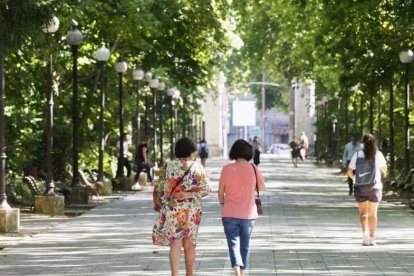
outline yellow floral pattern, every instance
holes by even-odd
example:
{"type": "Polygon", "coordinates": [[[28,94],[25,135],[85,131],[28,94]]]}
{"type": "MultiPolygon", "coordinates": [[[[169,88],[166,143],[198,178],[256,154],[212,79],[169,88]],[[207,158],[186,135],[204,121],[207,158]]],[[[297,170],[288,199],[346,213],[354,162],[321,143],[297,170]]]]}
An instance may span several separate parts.
{"type": "Polygon", "coordinates": [[[162,206],[153,229],[152,237],[154,245],[160,245],[169,246],[172,240],[189,237],[192,243],[196,245],[197,234],[202,214],[202,205],[201,198],[209,194],[210,190],[208,183],[208,178],[202,165],[196,161],[184,159],[177,159],[169,162],[164,166],[160,170],[159,182],[155,188],[162,200],[162,206]],[[178,200],[173,196],[181,191],[188,192],[193,192],[194,196],[192,199],[178,200]],[[189,172],[180,184],[176,185],[178,180],[183,177],[185,173],[190,168],[189,172]]]}

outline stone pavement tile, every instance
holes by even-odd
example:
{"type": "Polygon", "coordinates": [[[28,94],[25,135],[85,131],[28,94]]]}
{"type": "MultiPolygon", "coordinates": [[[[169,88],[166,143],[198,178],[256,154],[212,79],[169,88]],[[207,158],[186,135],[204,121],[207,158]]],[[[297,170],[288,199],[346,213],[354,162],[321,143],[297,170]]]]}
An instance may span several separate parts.
{"type": "MultiPolygon", "coordinates": [[[[266,271],[270,273],[274,273],[276,272],[276,268],[274,260],[274,255],[272,250],[268,249],[260,250],[261,249],[256,249],[251,251],[250,258],[250,263],[249,265],[250,269],[250,273],[258,273],[261,271],[266,271]]],[[[254,274],[257,275],[259,274],[254,274]]]]}
{"type": "Polygon", "coordinates": [[[197,257],[196,268],[197,266],[197,271],[222,271],[226,269],[226,268],[230,269],[230,265],[228,260],[229,258],[227,253],[221,249],[219,251],[211,250],[207,251],[209,252],[203,251],[204,252],[198,254],[197,257]]]}

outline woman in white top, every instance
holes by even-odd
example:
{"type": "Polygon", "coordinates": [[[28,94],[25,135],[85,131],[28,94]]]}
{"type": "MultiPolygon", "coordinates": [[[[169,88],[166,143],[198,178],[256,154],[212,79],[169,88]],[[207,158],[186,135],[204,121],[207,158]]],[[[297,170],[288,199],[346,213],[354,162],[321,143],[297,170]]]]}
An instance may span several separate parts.
{"type": "Polygon", "coordinates": [[[356,152],[351,159],[347,172],[348,176],[354,179],[355,187],[354,195],[359,207],[359,213],[360,225],[363,235],[363,240],[362,245],[376,245],[375,238],[375,233],[377,225],[377,211],[378,205],[382,198],[382,193],[383,185],[381,181],[381,173],[386,174],[387,168],[386,161],[382,153],[378,149],[373,134],[365,134],[363,137],[363,150],[356,152]],[[371,162],[375,161],[375,172],[373,185],[369,190],[358,185],[358,181],[355,183],[355,172],[354,170],[362,176],[369,173],[363,173],[359,172],[361,164],[357,165],[357,159],[359,158],[366,162],[371,162]]]}

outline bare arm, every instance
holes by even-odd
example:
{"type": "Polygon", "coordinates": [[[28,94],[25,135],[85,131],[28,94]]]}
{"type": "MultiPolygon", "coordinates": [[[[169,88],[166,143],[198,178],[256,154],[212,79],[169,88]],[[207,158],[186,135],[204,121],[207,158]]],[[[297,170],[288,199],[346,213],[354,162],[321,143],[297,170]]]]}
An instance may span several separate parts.
{"type": "Polygon", "coordinates": [[[220,187],[218,191],[218,196],[220,204],[223,205],[224,203],[224,188],[222,187],[220,187]]]}
{"type": "Polygon", "coordinates": [[[354,173],[353,169],[352,169],[348,167],[347,171],[347,175],[351,178],[353,179],[355,174],[354,173]]]}
{"type": "Polygon", "coordinates": [[[384,177],[385,176],[387,175],[387,166],[384,166],[380,167],[380,170],[384,177]]]}

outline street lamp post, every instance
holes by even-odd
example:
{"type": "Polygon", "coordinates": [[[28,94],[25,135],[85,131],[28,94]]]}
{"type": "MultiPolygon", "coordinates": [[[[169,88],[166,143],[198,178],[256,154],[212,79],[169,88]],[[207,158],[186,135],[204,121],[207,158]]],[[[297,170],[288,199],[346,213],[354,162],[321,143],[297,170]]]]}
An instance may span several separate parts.
{"type": "MultiPolygon", "coordinates": [[[[389,142],[390,162],[390,172],[389,174],[392,178],[394,175],[395,160],[394,147],[394,92],[393,83],[392,81],[390,82],[389,95],[389,142]]],[[[394,75],[393,74],[391,80],[393,79],[394,75]]]]}
{"type": "MultiPolygon", "coordinates": [[[[276,83],[269,82],[265,82],[264,75],[264,73],[263,73],[261,82],[249,82],[249,85],[261,85],[261,99],[262,102],[261,107],[261,132],[263,137],[262,138],[263,143],[264,145],[265,126],[265,96],[266,91],[265,87],[268,86],[279,87],[280,85],[276,83]]],[[[296,84],[296,79],[295,81],[295,86],[296,84]]]]}
{"type": "MultiPolygon", "coordinates": [[[[374,98],[372,92],[373,91],[370,91],[369,100],[370,98],[369,109],[369,125],[370,133],[374,133],[374,98]]],[[[380,142],[379,140],[378,142],[380,142]]]]}
{"type": "MultiPolygon", "coordinates": [[[[149,134],[148,125],[149,105],[149,100],[148,93],[145,93],[145,111],[144,118],[145,116],[144,125],[144,134],[145,138],[148,138],[149,134]]],[[[144,75],[145,81],[147,81],[149,83],[151,81],[153,74],[150,72],[146,72],[144,75]]]]}
{"type": "Polygon", "coordinates": [[[176,88],[172,87],[167,90],[167,95],[169,99],[169,104],[170,122],[170,159],[172,160],[174,157],[174,143],[173,124],[173,116],[174,118],[173,109],[173,101],[177,91],[178,91],[176,88]]]}
{"type": "Polygon", "coordinates": [[[159,80],[156,78],[150,80],[149,85],[152,93],[153,99],[153,107],[152,112],[153,129],[154,149],[153,153],[154,159],[155,163],[156,162],[157,154],[157,133],[156,114],[157,101],[156,92],[159,85],[159,80]]]}
{"type": "Polygon", "coordinates": [[[404,126],[405,130],[405,142],[404,163],[404,172],[408,174],[410,163],[410,139],[409,116],[409,88],[410,90],[409,83],[409,67],[414,58],[414,53],[410,50],[404,50],[399,53],[399,58],[400,60],[403,64],[405,68],[405,97],[404,108],[405,122],[404,126]]]}
{"type": "Polygon", "coordinates": [[[351,93],[353,96],[353,123],[354,121],[353,129],[353,133],[356,134],[358,130],[358,124],[357,107],[357,92],[359,88],[359,84],[356,84],[350,88],[351,92],[351,93]]]}
{"type": "Polygon", "coordinates": [[[356,99],[354,99],[353,106],[354,117],[353,122],[354,120],[353,131],[355,133],[357,133],[357,103],[356,99]]]}
{"type": "Polygon", "coordinates": [[[290,104],[291,106],[289,114],[290,112],[290,114],[292,126],[292,136],[296,136],[296,93],[298,84],[296,78],[293,78],[291,81],[291,93],[290,104]]]}
{"type": "Polygon", "coordinates": [[[345,141],[348,141],[348,135],[349,137],[348,133],[349,129],[348,127],[349,123],[348,112],[349,99],[349,95],[346,95],[345,98],[345,141]]]}
{"type": "MultiPolygon", "coordinates": [[[[54,195],[54,191],[55,187],[54,182],[54,177],[53,154],[54,156],[53,147],[53,134],[54,130],[53,117],[53,108],[54,104],[53,97],[53,59],[52,52],[50,48],[50,44],[48,42],[49,52],[49,59],[47,67],[48,84],[47,99],[47,158],[46,181],[46,189],[45,193],[49,195],[54,195]]],[[[59,26],[59,19],[55,16],[53,16],[49,23],[43,27],[43,31],[48,34],[53,34],[58,30],[59,26]]],[[[47,34],[47,39],[49,36],[47,34]]]]}
{"type": "Polygon", "coordinates": [[[181,126],[182,124],[181,132],[182,130],[182,137],[186,137],[187,135],[187,120],[186,111],[184,107],[188,106],[187,105],[187,96],[182,95],[182,103],[181,115],[182,121],[181,126]]]}
{"type": "Polygon", "coordinates": [[[163,109],[162,92],[165,88],[165,83],[163,82],[159,82],[157,89],[160,93],[159,94],[159,119],[160,137],[160,164],[163,164],[163,116],[162,118],[163,109]]]}
{"type": "Polygon", "coordinates": [[[360,133],[363,134],[364,130],[364,116],[363,112],[364,102],[363,94],[360,94],[360,133]]]}
{"type": "Polygon", "coordinates": [[[118,178],[124,177],[123,164],[124,166],[124,155],[123,157],[124,149],[123,144],[124,135],[123,131],[124,131],[123,119],[124,115],[123,102],[123,75],[127,70],[127,64],[124,60],[120,60],[116,63],[115,68],[115,70],[118,74],[119,99],[119,149],[118,164],[116,176],[118,178]]]}
{"type": "Polygon", "coordinates": [[[105,63],[110,59],[110,53],[109,49],[105,47],[104,42],[101,47],[97,50],[95,54],[99,64],[100,70],[100,107],[99,130],[99,149],[98,166],[98,170],[97,181],[104,181],[103,167],[104,151],[105,145],[104,130],[105,132],[104,123],[104,119],[105,97],[105,63]]]}
{"type": "Polygon", "coordinates": [[[261,125],[262,141],[264,149],[266,149],[265,142],[265,93],[265,86],[264,84],[265,80],[265,76],[263,71],[262,73],[262,77],[261,94],[261,125]]]}
{"type": "Polygon", "coordinates": [[[5,98],[6,100],[5,93],[5,73],[4,75],[5,58],[2,51],[0,49],[0,209],[11,209],[7,201],[6,188],[6,162],[7,156],[6,157],[5,135],[5,98]]]}
{"type": "Polygon", "coordinates": [[[380,144],[380,150],[383,150],[382,145],[383,147],[382,141],[383,143],[382,132],[382,125],[381,121],[382,107],[382,87],[381,85],[378,91],[378,98],[377,96],[378,104],[377,120],[378,134],[378,140],[380,144]]]}
{"type": "Polygon", "coordinates": [[[227,153],[226,143],[227,139],[225,131],[225,121],[224,123],[225,117],[225,110],[226,112],[225,106],[225,102],[224,98],[226,94],[226,89],[225,84],[227,80],[226,76],[225,76],[224,72],[221,71],[218,76],[216,80],[216,82],[218,93],[218,97],[219,105],[221,105],[221,109],[220,114],[221,114],[219,124],[220,130],[220,134],[222,142],[223,149],[222,150],[222,154],[224,157],[227,153]]]}
{"type": "Polygon", "coordinates": [[[140,127],[140,119],[141,121],[139,105],[140,101],[140,80],[141,82],[144,78],[144,71],[140,69],[135,69],[132,73],[133,80],[135,80],[137,84],[136,103],[136,132],[135,143],[136,149],[137,149],[139,145],[140,135],[141,130],[140,127]]]}
{"type": "Polygon", "coordinates": [[[78,76],[77,67],[78,49],[82,42],[83,38],[82,34],[77,27],[77,22],[73,20],[73,28],[68,33],[66,37],[67,42],[71,47],[72,54],[73,58],[72,83],[73,94],[72,97],[72,108],[73,140],[73,162],[72,167],[73,171],[72,186],[75,187],[81,187],[79,182],[78,169],[78,154],[79,132],[79,127],[78,123],[79,117],[78,89],[78,85],[77,74],[78,76]]]}

